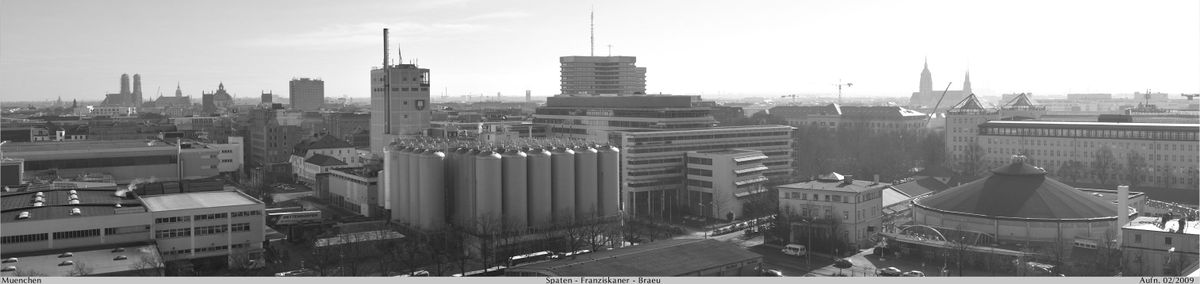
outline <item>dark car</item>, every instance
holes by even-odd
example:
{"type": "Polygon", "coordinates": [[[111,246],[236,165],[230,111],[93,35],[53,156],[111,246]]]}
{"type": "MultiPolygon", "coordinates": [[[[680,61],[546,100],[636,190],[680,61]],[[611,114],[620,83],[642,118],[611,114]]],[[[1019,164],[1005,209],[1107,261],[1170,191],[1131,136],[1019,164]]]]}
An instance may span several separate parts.
{"type": "Polygon", "coordinates": [[[903,272],[897,268],[893,267],[886,267],[888,268],[879,269],[877,273],[878,275],[883,276],[900,276],[904,273],[903,272]]]}
{"type": "Polygon", "coordinates": [[[835,260],[833,266],[838,268],[845,269],[852,267],[853,267],[853,264],[851,260],[844,258],[840,258],[836,260],[835,260]]]}

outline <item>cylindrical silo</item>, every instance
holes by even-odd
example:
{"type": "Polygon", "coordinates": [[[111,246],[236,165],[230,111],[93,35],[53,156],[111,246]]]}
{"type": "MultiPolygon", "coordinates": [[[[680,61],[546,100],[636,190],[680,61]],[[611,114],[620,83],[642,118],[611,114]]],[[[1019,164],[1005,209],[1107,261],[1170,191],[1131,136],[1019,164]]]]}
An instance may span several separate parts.
{"type": "Polygon", "coordinates": [[[553,221],[552,197],[551,160],[551,156],[550,152],[544,149],[538,148],[529,151],[527,158],[528,167],[527,174],[528,178],[527,182],[528,186],[528,215],[530,227],[538,228],[550,226],[553,221]]]}
{"type": "Polygon", "coordinates": [[[420,219],[418,223],[421,229],[430,230],[440,229],[445,223],[445,192],[443,170],[445,154],[434,149],[430,149],[420,155],[419,160],[420,186],[419,200],[420,212],[420,219]]]}
{"type": "Polygon", "coordinates": [[[479,149],[469,148],[465,148],[461,152],[459,171],[456,175],[456,179],[460,180],[460,186],[459,190],[456,194],[460,195],[457,200],[458,211],[462,211],[458,218],[459,225],[465,227],[471,226],[476,216],[475,193],[475,156],[479,153],[479,149]]]}
{"type": "Polygon", "coordinates": [[[594,219],[598,210],[597,201],[598,196],[597,189],[598,185],[597,174],[597,151],[593,148],[585,146],[575,148],[575,177],[576,183],[575,205],[576,219],[582,221],[594,219]]]}
{"type": "Polygon", "coordinates": [[[447,147],[445,153],[445,157],[443,166],[444,170],[443,172],[444,184],[446,189],[444,194],[445,206],[446,222],[455,222],[457,219],[457,197],[458,183],[459,179],[455,178],[455,174],[458,168],[458,164],[459,156],[458,151],[461,147],[447,147]]]}
{"type": "Polygon", "coordinates": [[[598,179],[598,205],[600,209],[599,216],[606,217],[616,216],[619,211],[620,188],[619,184],[620,180],[619,164],[620,152],[616,147],[608,146],[603,146],[598,151],[598,169],[597,173],[598,179]]]}
{"type": "Polygon", "coordinates": [[[396,166],[392,163],[396,161],[393,156],[396,150],[395,144],[383,147],[383,169],[378,176],[379,180],[378,187],[381,196],[379,200],[382,202],[381,207],[386,210],[391,208],[391,199],[390,184],[393,177],[392,172],[396,166]]]}
{"type": "Polygon", "coordinates": [[[519,149],[511,149],[502,154],[503,200],[504,219],[505,228],[514,229],[524,229],[528,224],[528,213],[527,154],[519,149]]]}
{"type": "Polygon", "coordinates": [[[408,223],[415,225],[420,221],[420,215],[419,207],[421,206],[419,197],[421,176],[419,171],[420,165],[420,157],[426,150],[414,145],[413,150],[409,153],[408,164],[408,178],[406,191],[407,193],[407,200],[406,211],[408,216],[407,219],[408,223]]]}
{"type": "Polygon", "coordinates": [[[570,149],[562,147],[557,147],[551,152],[552,184],[552,200],[553,222],[562,225],[574,223],[575,203],[575,188],[574,151],[570,149]]]}
{"type": "Polygon", "coordinates": [[[396,157],[395,168],[395,174],[396,178],[390,184],[394,202],[391,209],[392,214],[392,219],[404,224],[409,221],[408,216],[408,190],[407,192],[409,177],[409,157],[413,149],[408,146],[401,146],[395,155],[396,157]]]}
{"type": "Polygon", "coordinates": [[[485,150],[475,156],[475,208],[476,212],[474,220],[478,228],[489,230],[499,229],[501,224],[501,217],[503,212],[502,189],[502,172],[501,157],[499,154],[489,150],[485,150]]]}

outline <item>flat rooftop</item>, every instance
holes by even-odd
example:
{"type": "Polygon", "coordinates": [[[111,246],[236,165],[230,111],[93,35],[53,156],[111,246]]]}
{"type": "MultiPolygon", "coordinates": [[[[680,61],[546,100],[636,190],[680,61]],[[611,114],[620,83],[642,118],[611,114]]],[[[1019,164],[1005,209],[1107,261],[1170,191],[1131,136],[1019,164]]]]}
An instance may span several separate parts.
{"type": "Polygon", "coordinates": [[[723,149],[719,150],[715,150],[699,151],[697,153],[703,154],[718,155],[727,155],[746,154],[761,153],[761,151],[754,150],[738,149],[723,149]]]}
{"type": "Polygon", "coordinates": [[[762,259],[761,255],[746,250],[735,244],[708,239],[675,239],[665,240],[628,247],[577,255],[572,257],[526,265],[509,269],[527,271],[546,271],[559,276],[677,276],[755,259],[762,259]]]}
{"type": "MultiPolygon", "coordinates": [[[[81,264],[92,270],[90,274],[95,275],[128,272],[134,270],[130,267],[141,261],[142,257],[157,258],[159,254],[155,245],[151,244],[128,244],[83,251],[71,252],[73,256],[60,258],[61,252],[56,251],[50,254],[27,256],[19,257],[18,262],[2,263],[4,267],[13,266],[18,270],[12,271],[0,272],[0,276],[13,277],[18,272],[32,272],[51,277],[70,276],[74,266],[60,264],[68,260],[72,261],[76,264],[81,264]],[[126,257],[123,259],[117,259],[119,255],[126,257]]],[[[5,254],[5,258],[11,257],[5,254]]]]}
{"type": "Polygon", "coordinates": [[[837,181],[826,176],[819,177],[810,181],[788,184],[779,186],[779,188],[806,190],[819,190],[845,192],[856,193],[878,188],[891,186],[887,183],[877,183],[873,181],[865,180],[853,180],[849,183],[845,182],[846,177],[836,174],[837,181]]]}
{"type": "MultiPolygon", "coordinates": [[[[1121,228],[1125,229],[1171,233],[1176,232],[1179,228],[1179,218],[1171,219],[1160,226],[1159,224],[1163,219],[1160,217],[1137,217],[1121,228]]],[[[1183,234],[1200,235],[1200,221],[1185,221],[1183,234]]]]}
{"type": "Polygon", "coordinates": [[[260,204],[260,201],[248,197],[239,192],[220,191],[218,192],[201,192],[170,194],[151,196],[141,198],[146,207],[152,212],[195,209],[260,204]]]}
{"type": "Polygon", "coordinates": [[[12,153],[33,152],[62,151],[73,151],[86,150],[90,151],[99,150],[122,149],[134,149],[138,148],[145,149],[163,150],[166,149],[173,150],[176,146],[158,142],[149,145],[147,140],[85,140],[83,141],[49,142],[29,142],[9,143],[4,145],[4,150],[6,154],[12,153]]]}

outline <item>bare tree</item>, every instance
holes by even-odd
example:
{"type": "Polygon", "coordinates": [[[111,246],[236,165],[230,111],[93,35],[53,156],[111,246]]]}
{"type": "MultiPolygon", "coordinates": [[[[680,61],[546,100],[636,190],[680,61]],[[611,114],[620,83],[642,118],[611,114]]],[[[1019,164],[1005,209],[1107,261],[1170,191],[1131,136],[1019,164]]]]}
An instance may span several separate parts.
{"type": "Polygon", "coordinates": [[[1135,150],[1131,150],[1126,156],[1126,164],[1124,168],[1126,177],[1125,182],[1131,185],[1135,186],[1145,181],[1147,174],[1147,167],[1148,165],[1145,156],[1135,150]]]}
{"type": "Polygon", "coordinates": [[[129,268],[139,275],[144,276],[163,276],[165,266],[160,256],[156,255],[144,255],[139,258],[138,261],[131,264],[129,268]]]}
{"type": "Polygon", "coordinates": [[[1116,174],[1120,170],[1120,165],[1115,157],[1111,146],[1105,145],[1097,151],[1091,164],[1091,172],[1095,178],[1094,180],[1099,183],[1105,185],[1109,184],[1113,179],[1112,175],[1116,174]]]}
{"type": "Polygon", "coordinates": [[[93,270],[92,268],[88,266],[85,262],[76,262],[68,273],[68,276],[86,276],[92,274],[93,270]]]}
{"type": "Polygon", "coordinates": [[[13,271],[13,272],[12,276],[19,277],[47,277],[48,275],[44,273],[35,270],[29,269],[27,270],[19,270],[13,271]]]}
{"type": "Polygon", "coordinates": [[[984,158],[985,152],[978,142],[973,142],[968,145],[964,152],[964,157],[959,166],[962,172],[961,174],[969,180],[973,180],[979,177],[985,169],[985,162],[984,158]]]}
{"type": "Polygon", "coordinates": [[[1064,162],[1056,172],[1058,176],[1066,180],[1073,182],[1077,182],[1086,174],[1086,170],[1084,165],[1081,161],[1069,160],[1071,161],[1064,162]]]}

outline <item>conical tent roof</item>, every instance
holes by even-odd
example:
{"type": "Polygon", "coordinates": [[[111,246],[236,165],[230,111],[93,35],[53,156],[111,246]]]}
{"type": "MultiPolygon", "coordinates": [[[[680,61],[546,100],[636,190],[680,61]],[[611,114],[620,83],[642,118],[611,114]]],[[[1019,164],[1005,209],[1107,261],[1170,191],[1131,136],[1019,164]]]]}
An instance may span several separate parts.
{"type": "Polygon", "coordinates": [[[1033,104],[1029,98],[1026,93],[1021,93],[1009,102],[1006,106],[1007,107],[1033,106],[1033,104]]]}
{"type": "Polygon", "coordinates": [[[980,110],[985,109],[977,98],[974,94],[970,94],[960,102],[950,109],[978,109],[980,110]]]}
{"type": "Polygon", "coordinates": [[[1001,218],[1055,219],[1077,219],[1116,218],[1116,205],[1104,199],[1087,193],[1048,177],[1044,170],[1025,163],[1021,158],[1011,163],[992,170],[992,174],[984,178],[939,192],[928,197],[915,200],[914,204],[920,207],[942,211],[982,215],[1001,218]]]}

